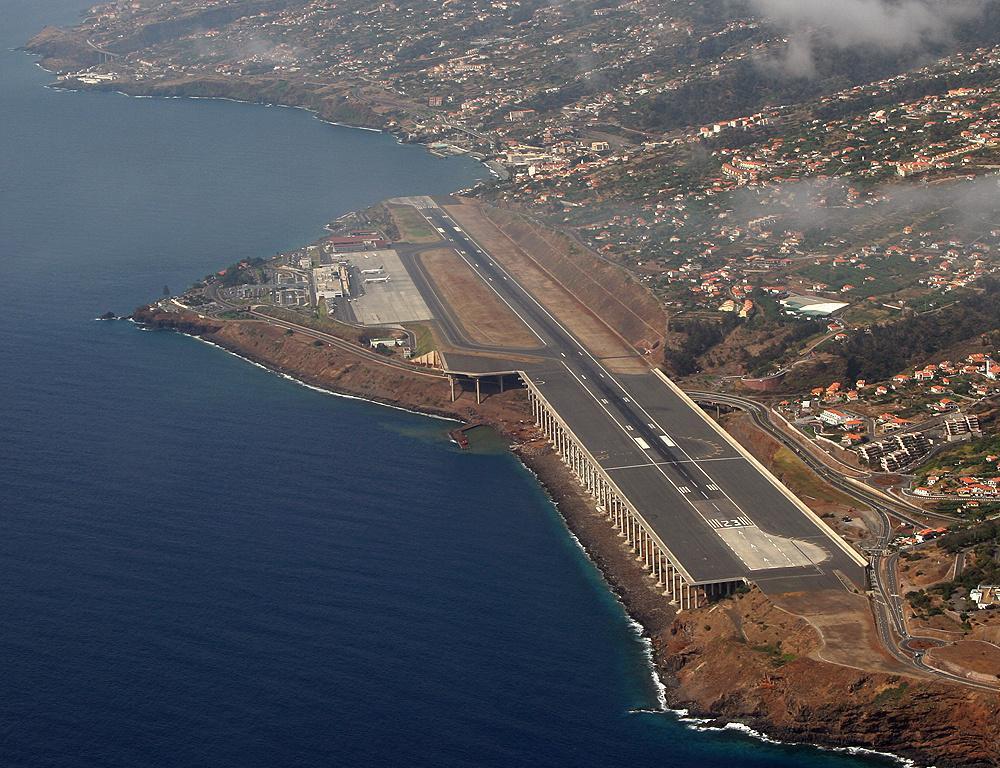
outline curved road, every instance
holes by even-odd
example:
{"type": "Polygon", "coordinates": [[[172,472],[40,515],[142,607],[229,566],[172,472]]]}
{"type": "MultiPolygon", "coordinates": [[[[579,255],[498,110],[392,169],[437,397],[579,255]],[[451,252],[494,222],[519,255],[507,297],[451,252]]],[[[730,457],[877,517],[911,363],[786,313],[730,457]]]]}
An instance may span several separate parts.
{"type": "Polygon", "coordinates": [[[698,402],[726,405],[749,413],[755,424],[790,450],[813,471],[831,485],[859,502],[869,506],[879,515],[880,527],[875,545],[866,548],[871,561],[869,572],[874,597],[872,603],[876,627],[883,646],[896,659],[932,675],[979,689],[996,692],[997,686],[978,683],[965,678],[930,666],[925,663],[923,650],[914,648],[915,643],[925,646],[944,645],[938,638],[914,636],[908,632],[904,618],[904,605],[895,571],[899,555],[886,549],[892,537],[891,515],[914,525],[923,526],[923,522],[902,509],[911,509],[906,505],[890,502],[873,490],[867,490],[853,483],[821,461],[771,421],[769,409],[756,401],[732,395],[699,391],[688,391],[689,396],[698,402]]]}

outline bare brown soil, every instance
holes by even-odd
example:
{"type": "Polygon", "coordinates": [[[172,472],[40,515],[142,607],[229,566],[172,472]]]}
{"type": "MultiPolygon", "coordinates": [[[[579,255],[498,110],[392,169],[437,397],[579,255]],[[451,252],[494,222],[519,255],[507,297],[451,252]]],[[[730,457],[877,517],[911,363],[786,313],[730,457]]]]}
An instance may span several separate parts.
{"type": "Polygon", "coordinates": [[[612,331],[592,311],[545,271],[510,237],[496,227],[480,205],[470,203],[446,206],[448,213],[496,259],[566,327],[572,331],[582,343],[612,371],[622,373],[638,373],[649,369],[646,363],[622,337],[612,331]]]}
{"type": "Polygon", "coordinates": [[[705,712],[740,721],[780,738],[824,744],[864,746],[911,757],[921,763],[942,766],[1000,766],[1000,733],[995,725],[1000,709],[998,695],[968,689],[958,685],[828,663],[817,657],[824,653],[815,634],[803,619],[779,612],[763,595],[756,591],[740,599],[723,601],[710,608],[680,615],[667,637],[653,639],[674,675],[674,705],[689,704],[696,714],[705,712]]]}
{"type": "Polygon", "coordinates": [[[903,591],[918,590],[949,579],[954,571],[955,556],[945,552],[938,547],[925,545],[910,555],[910,559],[899,559],[898,575],[900,587],[903,591]]]}
{"type": "Polygon", "coordinates": [[[976,680],[994,684],[1000,677],[1000,647],[987,642],[964,640],[952,645],[929,649],[925,655],[925,660],[928,665],[976,680]]]}
{"type": "Polygon", "coordinates": [[[861,670],[876,670],[892,674],[913,675],[913,668],[904,666],[885,651],[879,642],[867,597],[861,594],[851,594],[844,591],[824,591],[826,592],[791,593],[771,598],[778,607],[804,619],[819,635],[819,645],[808,652],[815,659],[861,670]]]}
{"type": "Polygon", "coordinates": [[[637,348],[657,348],[662,345],[665,333],[665,314],[658,299],[623,269],[599,259],[582,245],[563,234],[541,225],[522,214],[503,209],[484,207],[483,211],[490,221],[580,301],[609,323],[616,331],[637,348]]]}
{"type": "Polygon", "coordinates": [[[534,349],[541,347],[539,341],[526,326],[483,282],[464,261],[453,250],[441,248],[421,253],[419,259],[430,276],[440,297],[454,313],[469,337],[475,343],[499,348],[534,349]]]}

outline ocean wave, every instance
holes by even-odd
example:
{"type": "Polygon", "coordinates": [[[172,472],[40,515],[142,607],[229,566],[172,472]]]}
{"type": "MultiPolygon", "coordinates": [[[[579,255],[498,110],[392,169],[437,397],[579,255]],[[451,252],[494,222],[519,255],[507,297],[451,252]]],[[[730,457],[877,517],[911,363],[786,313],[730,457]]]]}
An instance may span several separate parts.
{"type": "MultiPolygon", "coordinates": [[[[913,760],[893,753],[862,747],[837,747],[805,742],[786,741],[775,738],[759,730],[738,722],[725,722],[717,724],[714,718],[696,718],[684,716],[676,718],[691,730],[709,733],[714,732],[719,733],[728,731],[735,732],[759,742],[773,745],[807,747],[821,751],[867,757],[876,757],[891,760],[907,768],[917,768],[917,763],[913,760]]],[[[674,710],[673,712],[686,712],[688,710],[674,710]]]]}
{"type": "MultiPolygon", "coordinates": [[[[630,614],[622,598],[610,583],[578,536],[573,532],[560,512],[559,514],[566,532],[586,558],[594,567],[611,594],[622,609],[629,627],[635,634],[642,646],[646,663],[656,694],[657,705],[653,708],[634,708],[629,711],[633,713],[644,713],[661,714],[674,712],[668,706],[667,691],[655,662],[652,642],[643,625],[630,614]]],[[[522,466],[542,485],[538,474],[522,461],[522,466]]],[[[550,503],[559,513],[559,503],[549,496],[550,503]]]]}

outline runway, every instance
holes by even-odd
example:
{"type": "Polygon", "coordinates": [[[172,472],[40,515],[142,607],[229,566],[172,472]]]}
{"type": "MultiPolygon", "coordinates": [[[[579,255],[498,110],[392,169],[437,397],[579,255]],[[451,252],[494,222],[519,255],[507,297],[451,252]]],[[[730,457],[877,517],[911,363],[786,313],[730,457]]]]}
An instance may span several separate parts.
{"type": "MultiPolygon", "coordinates": [[[[777,592],[843,587],[845,578],[862,588],[864,581],[863,559],[855,553],[694,404],[658,372],[629,374],[613,373],[499,263],[477,244],[443,209],[436,207],[419,210],[446,240],[434,247],[452,247],[545,346],[512,367],[537,387],[670,550],[693,584],[745,579],[777,592]]],[[[445,310],[440,317],[448,335],[459,341],[463,338],[460,322],[445,310]]],[[[440,304],[429,280],[414,278],[436,315],[440,304]]],[[[501,350],[495,350],[497,370],[512,370],[501,350]]],[[[459,371],[468,361],[449,354],[448,368],[459,371]]],[[[474,372],[484,372],[480,356],[474,372]]]]}

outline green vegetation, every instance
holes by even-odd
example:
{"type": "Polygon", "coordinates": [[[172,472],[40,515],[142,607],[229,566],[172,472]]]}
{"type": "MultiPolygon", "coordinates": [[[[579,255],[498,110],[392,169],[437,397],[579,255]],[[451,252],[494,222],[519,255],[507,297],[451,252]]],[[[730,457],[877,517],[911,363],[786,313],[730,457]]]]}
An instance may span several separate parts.
{"type": "Polygon", "coordinates": [[[846,363],[846,377],[850,380],[861,378],[873,381],[884,380],[956,344],[987,334],[995,334],[1000,316],[1000,279],[984,278],[977,286],[981,291],[968,290],[955,292],[956,303],[935,312],[906,318],[872,327],[868,333],[854,335],[840,346],[837,353],[846,363]]]}
{"type": "Polygon", "coordinates": [[[737,324],[737,318],[730,314],[717,320],[686,319],[672,323],[671,330],[684,332],[684,339],[680,348],[669,348],[665,350],[665,360],[678,375],[686,375],[696,372],[699,367],[697,358],[704,354],[722,341],[737,324]]]}
{"type": "Polygon", "coordinates": [[[414,357],[420,356],[432,351],[436,348],[436,345],[432,331],[428,325],[419,323],[412,323],[406,325],[407,330],[411,331],[414,335],[415,339],[415,347],[412,353],[414,357]]]}
{"type": "Polygon", "coordinates": [[[266,260],[261,257],[237,262],[225,269],[223,273],[217,276],[218,282],[224,287],[231,287],[243,284],[258,284],[264,282],[264,274],[262,268],[266,260]]]}
{"type": "MultiPolygon", "coordinates": [[[[305,327],[333,335],[345,340],[356,343],[365,343],[365,334],[359,329],[340,322],[328,316],[319,316],[306,314],[274,306],[259,306],[256,311],[270,316],[305,327]]],[[[379,329],[369,329],[377,335],[379,329]]]]}
{"type": "Polygon", "coordinates": [[[873,703],[878,704],[892,704],[900,701],[908,689],[908,682],[901,682],[898,686],[888,688],[882,691],[874,698],[873,703]]]}
{"type": "Polygon", "coordinates": [[[755,651],[767,654],[770,658],[771,663],[775,667],[780,667],[795,660],[795,654],[782,651],[782,641],[779,640],[772,644],[757,645],[752,647],[755,651]]]}
{"type": "Polygon", "coordinates": [[[393,221],[398,231],[400,239],[406,242],[418,244],[431,243],[440,240],[439,234],[414,207],[406,206],[390,206],[389,210],[393,221]]]}
{"type": "Polygon", "coordinates": [[[948,599],[958,588],[966,591],[980,584],[1000,584],[1000,520],[994,520],[968,528],[949,532],[938,541],[940,548],[951,554],[966,551],[965,567],[956,579],[935,585],[931,590],[948,599]]]}
{"type": "Polygon", "coordinates": [[[781,447],[775,453],[771,461],[771,468],[775,475],[798,496],[837,505],[854,510],[857,503],[850,497],[824,482],[821,477],[811,470],[788,448],[781,447]]]}
{"type": "Polygon", "coordinates": [[[1000,435],[992,435],[970,442],[957,444],[936,455],[926,464],[921,467],[916,478],[916,485],[924,485],[928,476],[935,475],[945,475],[994,476],[1000,474],[1000,469],[995,462],[989,462],[986,457],[992,455],[1000,455],[1000,435]]]}

